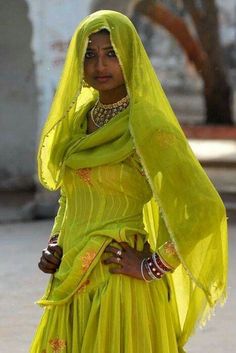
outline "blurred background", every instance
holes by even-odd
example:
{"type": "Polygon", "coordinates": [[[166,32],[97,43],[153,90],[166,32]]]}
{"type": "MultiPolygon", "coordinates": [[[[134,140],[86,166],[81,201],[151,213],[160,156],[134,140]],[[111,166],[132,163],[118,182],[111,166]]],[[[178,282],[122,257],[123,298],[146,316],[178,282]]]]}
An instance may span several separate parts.
{"type": "MultiPolygon", "coordinates": [[[[42,247],[46,242],[57,207],[58,194],[44,190],[38,183],[37,175],[36,154],[39,135],[47,115],[63,65],[67,48],[72,34],[79,23],[87,14],[100,9],[111,9],[119,11],[129,16],[136,27],[164,89],[197,157],[220,193],[226,205],[229,219],[232,250],[235,243],[236,176],[236,0],[145,0],[139,1],[133,0],[40,0],[0,0],[0,87],[1,91],[0,102],[0,243],[3,255],[1,259],[3,266],[1,286],[3,291],[14,297],[10,305],[8,297],[2,300],[2,315],[5,320],[0,328],[2,353],[14,352],[16,343],[18,352],[25,352],[39,316],[39,309],[32,308],[32,302],[40,295],[45,284],[45,276],[37,272],[37,261],[42,247]],[[15,303],[23,300],[25,311],[15,303]],[[23,326],[25,334],[23,340],[19,330],[23,326]],[[23,257],[26,247],[28,255],[23,257]]],[[[233,338],[224,343],[224,350],[214,337],[222,337],[213,324],[210,335],[200,336],[190,352],[199,353],[203,350],[210,353],[209,346],[214,347],[214,352],[232,352],[233,338]],[[199,339],[203,345],[199,346],[199,339]]],[[[219,324],[229,322],[226,331],[230,335],[230,325],[234,319],[228,303],[228,308],[220,319],[219,324]]]]}

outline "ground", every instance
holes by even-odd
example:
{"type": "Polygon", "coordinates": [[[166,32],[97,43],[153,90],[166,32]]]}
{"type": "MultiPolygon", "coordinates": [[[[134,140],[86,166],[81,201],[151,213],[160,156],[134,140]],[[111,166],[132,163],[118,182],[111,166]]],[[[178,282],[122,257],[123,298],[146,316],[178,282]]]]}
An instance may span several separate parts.
{"type": "MultiPolygon", "coordinates": [[[[42,250],[46,245],[48,236],[52,225],[52,221],[35,221],[33,222],[4,224],[0,225],[0,247],[1,251],[0,264],[1,271],[0,290],[1,294],[0,299],[0,310],[1,314],[0,329],[1,340],[0,341],[0,353],[24,353],[28,352],[30,343],[32,339],[36,326],[43,310],[34,303],[42,294],[49,277],[38,270],[37,264],[42,250]]],[[[229,228],[230,232],[229,241],[230,257],[229,272],[229,297],[224,307],[216,309],[216,314],[203,330],[199,330],[191,340],[188,345],[188,353],[229,353],[233,352],[236,346],[236,337],[234,327],[234,323],[236,319],[236,287],[234,270],[236,267],[236,257],[234,256],[236,249],[236,216],[229,214],[229,228]]]]}

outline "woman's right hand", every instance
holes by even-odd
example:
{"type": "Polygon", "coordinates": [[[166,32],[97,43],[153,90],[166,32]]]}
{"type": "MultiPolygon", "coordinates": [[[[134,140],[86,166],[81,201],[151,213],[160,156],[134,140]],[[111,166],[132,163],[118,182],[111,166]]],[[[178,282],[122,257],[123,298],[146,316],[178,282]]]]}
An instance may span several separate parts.
{"type": "Polygon", "coordinates": [[[38,264],[39,269],[43,271],[45,273],[54,274],[58,268],[59,268],[62,256],[62,249],[58,244],[57,246],[57,242],[53,242],[48,244],[47,248],[43,249],[42,254],[42,255],[38,264]]]}

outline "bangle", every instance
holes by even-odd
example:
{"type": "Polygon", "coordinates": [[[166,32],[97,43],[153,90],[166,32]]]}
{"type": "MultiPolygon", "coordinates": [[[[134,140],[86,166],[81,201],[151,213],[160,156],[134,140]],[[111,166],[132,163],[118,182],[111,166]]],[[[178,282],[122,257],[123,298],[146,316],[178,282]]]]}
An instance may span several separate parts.
{"type": "Polygon", "coordinates": [[[164,274],[164,273],[159,267],[155,266],[155,263],[154,263],[152,258],[148,258],[146,264],[147,264],[147,268],[146,266],[149,275],[154,279],[160,279],[164,274]]]}
{"type": "Polygon", "coordinates": [[[145,275],[144,274],[144,266],[146,259],[144,258],[141,263],[141,271],[142,279],[143,277],[144,281],[149,282],[153,281],[151,280],[146,279],[145,275]]]}
{"type": "Polygon", "coordinates": [[[149,263],[149,259],[146,259],[144,263],[144,265],[148,273],[148,274],[150,277],[151,278],[154,280],[156,279],[156,277],[153,273],[151,269],[151,263],[149,263]]]}
{"type": "Polygon", "coordinates": [[[147,282],[151,282],[153,280],[158,280],[162,278],[166,272],[169,272],[173,270],[165,264],[157,253],[152,253],[151,257],[145,258],[142,260],[140,269],[141,271],[142,278],[147,282]],[[144,272],[144,268],[145,268],[150,278],[149,280],[145,277],[144,272]]]}
{"type": "Polygon", "coordinates": [[[154,253],[153,255],[153,259],[157,267],[158,266],[162,271],[167,272],[169,272],[173,269],[167,266],[167,265],[157,253],[154,253]]]}
{"type": "Polygon", "coordinates": [[[56,243],[58,238],[59,234],[55,234],[51,236],[48,241],[48,244],[55,243],[56,243]]]}

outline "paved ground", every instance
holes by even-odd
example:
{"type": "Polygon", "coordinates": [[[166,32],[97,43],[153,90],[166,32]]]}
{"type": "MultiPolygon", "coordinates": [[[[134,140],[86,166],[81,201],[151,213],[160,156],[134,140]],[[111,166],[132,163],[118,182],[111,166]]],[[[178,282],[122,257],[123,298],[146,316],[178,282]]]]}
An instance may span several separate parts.
{"type": "MultiPolygon", "coordinates": [[[[0,311],[1,315],[0,326],[0,353],[27,353],[34,332],[42,311],[38,306],[32,303],[42,294],[47,281],[48,276],[40,272],[37,267],[37,263],[42,249],[45,246],[52,223],[49,221],[37,221],[33,222],[8,224],[0,225],[0,247],[1,251],[0,264],[1,271],[0,276],[0,311]]],[[[223,308],[218,308],[216,314],[204,329],[198,332],[192,339],[188,346],[188,353],[231,353],[235,351],[236,343],[236,337],[234,328],[236,320],[236,291],[235,274],[233,270],[236,268],[236,259],[235,255],[236,247],[236,218],[229,214],[230,220],[230,265],[229,288],[229,297],[226,304],[223,308]]]]}

